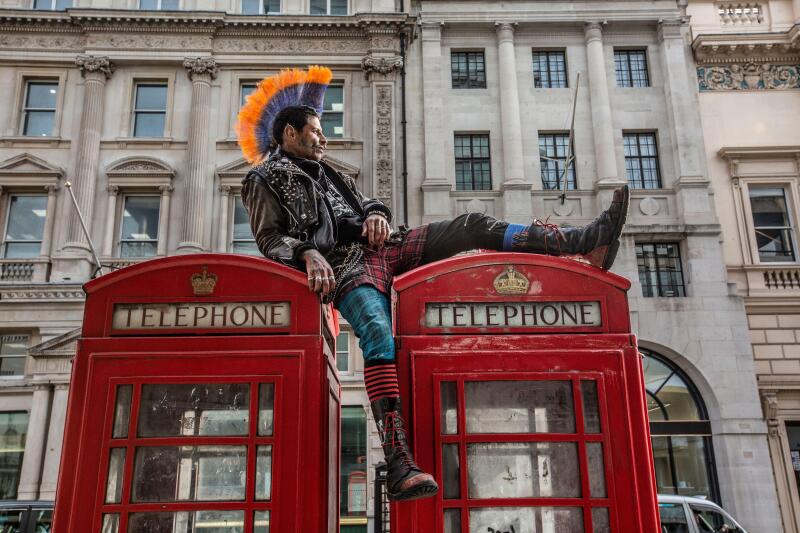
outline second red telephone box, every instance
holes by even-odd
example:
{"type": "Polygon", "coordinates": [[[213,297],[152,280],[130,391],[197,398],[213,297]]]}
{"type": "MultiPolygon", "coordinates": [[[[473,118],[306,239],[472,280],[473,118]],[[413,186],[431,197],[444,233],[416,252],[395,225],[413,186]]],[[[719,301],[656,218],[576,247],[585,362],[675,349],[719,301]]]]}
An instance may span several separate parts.
{"type": "Polygon", "coordinates": [[[476,254],[431,264],[396,279],[394,308],[401,393],[409,400],[414,452],[419,464],[434,474],[441,488],[437,497],[392,508],[392,531],[396,533],[428,532],[461,533],[655,533],[659,531],[654,477],[641,363],[630,325],[626,292],[630,285],[626,279],[570,260],[523,254],[476,254]]]}

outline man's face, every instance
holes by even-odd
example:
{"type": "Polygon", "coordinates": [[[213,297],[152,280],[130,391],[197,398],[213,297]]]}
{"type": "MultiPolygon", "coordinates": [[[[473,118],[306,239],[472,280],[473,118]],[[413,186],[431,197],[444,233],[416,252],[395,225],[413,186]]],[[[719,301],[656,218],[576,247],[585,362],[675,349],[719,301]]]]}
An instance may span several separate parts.
{"type": "Polygon", "coordinates": [[[284,132],[282,149],[292,155],[297,157],[319,161],[323,158],[327,141],[323,134],[319,118],[314,116],[309,116],[307,122],[303,129],[299,131],[290,125],[287,125],[284,132]]]}

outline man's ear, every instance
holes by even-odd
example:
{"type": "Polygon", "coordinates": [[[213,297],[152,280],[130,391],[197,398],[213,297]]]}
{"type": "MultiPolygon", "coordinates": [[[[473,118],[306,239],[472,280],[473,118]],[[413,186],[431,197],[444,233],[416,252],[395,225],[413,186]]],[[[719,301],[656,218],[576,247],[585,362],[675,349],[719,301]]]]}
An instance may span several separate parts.
{"type": "Polygon", "coordinates": [[[287,123],[284,128],[283,135],[284,139],[289,138],[293,138],[297,135],[297,131],[292,125],[287,123]]]}

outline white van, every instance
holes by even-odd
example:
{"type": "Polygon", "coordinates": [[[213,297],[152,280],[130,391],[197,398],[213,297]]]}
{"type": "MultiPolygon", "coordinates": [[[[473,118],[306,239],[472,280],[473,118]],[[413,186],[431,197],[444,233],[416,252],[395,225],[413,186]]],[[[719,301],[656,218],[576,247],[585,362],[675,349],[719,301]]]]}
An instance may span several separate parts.
{"type": "Polygon", "coordinates": [[[661,523],[661,533],[747,533],[729,514],[713,502],[699,498],[682,496],[658,494],[658,504],[661,523]]]}

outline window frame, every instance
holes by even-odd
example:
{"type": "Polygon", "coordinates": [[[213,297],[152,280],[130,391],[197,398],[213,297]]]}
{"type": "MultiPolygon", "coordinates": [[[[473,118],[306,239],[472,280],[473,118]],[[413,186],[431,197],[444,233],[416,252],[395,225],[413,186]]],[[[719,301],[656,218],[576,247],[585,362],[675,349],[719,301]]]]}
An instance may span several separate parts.
{"type": "MultiPolygon", "coordinates": [[[[4,380],[15,379],[24,379],[26,375],[25,370],[27,366],[28,351],[23,354],[4,355],[0,354],[0,360],[5,359],[23,359],[23,369],[21,374],[0,375],[0,379],[4,380]]],[[[25,339],[26,348],[31,346],[31,336],[24,333],[6,333],[1,335],[0,336],[0,348],[11,338],[19,338],[19,340],[25,339]]]]}
{"type": "MultiPolygon", "coordinates": [[[[654,359],[670,369],[673,373],[663,382],[665,383],[674,375],[683,381],[696,405],[700,420],[691,422],[681,421],[671,421],[649,422],[651,437],[667,437],[669,450],[672,446],[671,442],[672,436],[698,436],[703,439],[706,470],[710,494],[709,499],[716,503],[720,503],[720,492],[713,443],[713,432],[706,404],[698,388],[685,371],[667,357],[653,350],[639,345],[640,354],[654,359]]],[[[673,480],[677,479],[674,457],[670,453],[671,473],[673,480]]],[[[647,397],[653,396],[646,388],[645,392],[647,397]]]]}
{"type": "MultiPolygon", "coordinates": [[[[12,415],[17,414],[23,414],[27,416],[25,435],[25,439],[27,439],[28,431],[30,424],[30,411],[28,410],[18,408],[16,409],[13,408],[6,411],[2,411],[0,413],[12,415]]],[[[23,448],[23,451],[19,453],[20,457],[19,466],[19,470],[16,475],[17,479],[17,488],[13,497],[14,498],[18,498],[19,486],[19,482],[21,479],[22,466],[25,453],[23,448]]],[[[28,502],[20,502],[20,510],[25,510],[26,504],[28,502]]],[[[27,513],[22,515],[23,520],[23,524],[21,524],[24,528],[24,523],[27,519],[27,513]]]]}
{"type": "MultiPolygon", "coordinates": [[[[451,68],[450,73],[451,85],[451,89],[458,90],[487,89],[487,80],[486,55],[485,49],[450,49],[450,62],[451,68]],[[456,80],[454,76],[454,57],[459,54],[466,54],[466,61],[467,67],[466,80],[463,85],[456,85],[456,80]],[[469,54],[478,54],[482,58],[483,68],[483,80],[471,80],[469,76],[473,73],[469,68],[470,63],[469,58],[469,54]]],[[[480,70],[475,71],[480,73],[480,70]]]]}
{"type": "Polygon", "coordinates": [[[130,137],[136,139],[163,139],[167,137],[167,124],[168,112],[170,105],[170,85],[168,81],[164,80],[160,81],[156,80],[144,80],[134,79],[131,106],[131,114],[130,137]],[[136,104],[138,89],[141,86],[163,86],[165,89],[165,108],[162,110],[148,109],[137,109],[136,104]],[[148,136],[136,136],[136,130],[137,118],[140,113],[145,114],[152,114],[163,113],[164,119],[164,125],[161,136],[154,137],[148,136]]]}
{"type": "Polygon", "coordinates": [[[59,79],[46,77],[40,78],[28,77],[23,79],[22,97],[20,106],[18,131],[20,136],[33,139],[51,139],[56,136],[58,112],[61,101],[62,84],[59,79]],[[31,83],[44,83],[55,84],[57,90],[55,108],[31,108],[27,107],[28,93],[28,89],[31,83]],[[32,135],[25,132],[26,119],[28,111],[49,111],[53,113],[52,126],[50,134],[46,135],[32,135]]]}
{"type": "MultiPolygon", "coordinates": [[[[562,189],[561,182],[561,178],[563,170],[563,163],[552,161],[556,166],[555,170],[557,179],[555,188],[546,187],[544,174],[545,170],[545,164],[550,160],[543,159],[540,151],[539,155],[540,169],[540,177],[543,190],[553,191],[552,190],[558,191],[562,189]]],[[[557,150],[558,146],[555,143],[556,138],[565,138],[569,144],[569,131],[539,131],[537,135],[537,147],[541,152],[541,145],[539,144],[543,138],[551,137],[553,141],[553,148],[557,156],[557,150]]],[[[577,178],[575,146],[575,140],[573,137],[571,150],[573,155],[573,160],[570,165],[568,174],[567,185],[567,190],[577,190],[577,178]]],[[[567,154],[569,154],[569,147],[567,144],[567,154]]]]}
{"type": "Polygon", "coordinates": [[[65,7],[62,9],[57,9],[57,5],[59,0],[49,0],[50,5],[51,7],[46,9],[42,8],[37,8],[36,5],[38,0],[32,0],[31,5],[31,10],[42,11],[63,11],[69,8],[74,7],[74,3],[70,0],[70,5],[65,7]]]}
{"type": "Polygon", "coordinates": [[[678,241],[639,241],[634,243],[634,248],[637,261],[637,273],[640,277],[638,259],[639,256],[638,251],[639,246],[653,246],[653,257],[656,264],[656,285],[650,288],[656,292],[650,295],[645,294],[645,286],[642,284],[642,297],[647,298],[683,298],[688,295],[682,250],[682,243],[678,241]],[[676,287],[678,294],[672,296],[663,294],[664,289],[661,284],[661,275],[662,271],[659,267],[658,255],[655,248],[661,245],[672,245],[677,253],[677,258],[669,256],[666,259],[677,259],[680,270],[679,272],[681,281],[676,287]]]}
{"type": "Polygon", "coordinates": [[[120,190],[119,195],[120,200],[117,203],[117,224],[115,233],[116,237],[113,249],[113,257],[124,260],[131,260],[148,259],[158,257],[158,251],[159,243],[163,237],[160,233],[161,223],[161,195],[155,192],[148,190],[140,190],[130,189],[128,190],[120,190]],[[124,211],[126,202],[129,197],[154,197],[158,199],[158,214],[159,218],[156,227],[156,240],[146,240],[122,239],[124,211]],[[152,255],[144,256],[126,256],[122,255],[122,248],[124,242],[152,242],[155,246],[155,251],[152,255]]]}
{"type": "Polygon", "coordinates": [[[162,8],[162,2],[165,0],[155,0],[157,3],[157,7],[154,9],[145,9],[141,7],[142,0],[136,0],[136,9],[142,11],[181,11],[181,0],[177,0],[177,5],[175,9],[166,9],[162,8]]]}
{"type": "Polygon", "coordinates": [[[317,14],[311,12],[311,7],[313,0],[309,0],[308,5],[308,14],[312,16],[350,16],[352,7],[350,0],[347,0],[346,12],[342,14],[331,14],[331,0],[325,0],[326,4],[326,12],[317,14]]]}
{"type": "Polygon", "coordinates": [[[338,336],[334,341],[334,349],[337,365],[337,371],[342,375],[352,375],[354,371],[351,359],[352,351],[352,341],[353,335],[351,330],[342,328],[338,336]],[[346,336],[347,347],[347,351],[340,351],[338,348],[338,338],[344,335],[346,336]],[[345,354],[346,368],[340,370],[339,366],[340,354],[345,354]]]}
{"type": "Polygon", "coordinates": [[[746,241],[750,252],[751,264],[769,267],[787,265],[795,265],[800,263],[800,253],[798,253],[798,244],[800,244],[800,218],[798,214],[797,187],[797,180],[785,179],[749,180],[745,179],[742,184],[743,189],[742,205],[744,212],[747,235],[746,241]],[[794,259],[789,261],[762,261],[758,247],[755,222],[753,216],[750,192],[752,188],[778,188],[783,189],[791,229],[790,236],[792,240],[794,259]]]}
{"type": "Polygon", "coordinates": [[[347,99],[346,94],[346,84],[344,80],[336,79],[338,80],[332,80],[328,87],[334,86],[337,87],[341,87],[342,91],[342,99],[341,103],[342,107],[342,111],[327,111],[323,109],[323,116],[330,113],[342,116],[341,117],[342,133],[340,136],[326,136],[327,139],[342,139],[347,137],[347,131],[345,121],[346,111],[347,107],[346,106],[347,99]]]}
{"type": "Polygon", "coordinates": [[[660,163],[660,150],[657,130],[623,130],[623,146],[622,144],[624,166],[625,166],[626,181],[632,190],[658,190],[664,188],[660,163]],[[645,159],[653,159],[655,162],[655,169],[657,181],[657,187],[647,187],[645,184],[642,162],[645,159]],[[636,183],[632,182],[628,175],[627,162],[629,158],[639,160],[639,175],[637,179],[641,180],[641,187],[636,183]],[[641,156],[641,143],[640,139],[644,136],[652,136],[655,152],[655,156],[641,156]],[[625,138],[628,136],[636,136],[636,145],[639,155],[633,156],[625,155],[625,138]]]}
{"type": "Polygon", "coordinates": [[[41,247],[44,240],[44,234],[47,229],[47,219],[51,214],[47,212],[47,201],[48,197],[47,193],[23,192],[10,191],[6,194],[2,197],[4,213],[3,222],[3,231],[0,237],[0,259],[5,259],[14,260],[14,258],[6,258],[7,247],[6,246],[8,242],[39,242],[39,252],[35,255],[27,258],[15,258],[20,260],[27,260],[36,258],[41,256],[41,247]],[[6,239],[11,212],[12,197],[29,196],[43,197],[45,200],[45,210],[44,225],[41,237],[38,241],[26,241],[18,240],[10,241],[6,239]]]}
{"type": "Polygon", "coordinates": [[[534,81],[534,88],[553,89],[569,88],[569,66],[567,60],[567,53],[566,49],[548,49],[532,48],[532,69],[534,81]],[[555,86],[552,85],[552,76],[553,72],[550,69],[550,56],[555,54],[561,54],[563,61],[563,73],[559,72],[559,75],[563,74],[563,85],[555,86]],[[547,67],[547,85],[545,85],[541,77],[536,78],[538,72],[535,68],[537,64],[536,58],[537,54],[545,54],[547,67]],[[537,79],[539,84],[537,86],[537,79]]]}
{"type": "Polygon", "coordinates": [[[235,191],[231,190],[230,195],[231,199],[231,203],[229,207],[229,213],[231,213],[228,231],[228,252],[239,255],[261,256],[261,252],[259,251],[254,235],[252,239],[234,239],[235,219],[237,200],[242,198],[241,189],[235,191]],[[252,254],[247,254],[235,251],[235,246],[237,242],[252,242],[255,247],[255,252],[252,254]]]}
{"type": "Polygon", "coordinates": [[[454,169],[455,192],[482,192],[494,190],[493,185],[491,149],[491,136],[490,132],[454,132],[453,140],[454,169]],[[474,171],[472,164],[485,161],[488,164],[489,180],[487,188],[475,188],[475,182],[474,171]],[[470,161],[471,188],[459,188],[457,172],[458,162],[470,161]],[[456,141],[458,137],[469,137],[470,141],[470,152],[471,156],[469,158],[459,157],[456,154],[456,141]],[[487,157],[476,157],[472,156],[474,144],[473,139],[476,137],[486,137],[488,154],[487,157]]]}
{"type": "Polygon", "coordinates": [[[650,63],[648,55],[648,47],[636,47],[614,48],[613,53],[615,69],[615,80],[617,88],[644,88],[652,86],[652,77],[650,73],[650,63]],[[644,77],[644,85],[637,85],[634,81],[634,71],[631,67],[631,53],[642,53],[644,61],[644,77]],[[620,84],[620,76],[618,68],[617,54],[624,54],[626,63],[626,69],[624,72],[628,77],[630,84],[620,84]]]}
{"type": "MultiPolygon", "coordinates": [[[[258,0],[259,9],[259,13],[244,13],[244,4],[245,0],[240,0],[239,5],[239,14],[250,16],[254,16],[273,15],[282,13],[283,5],[282,0],[278,0],[278,11],[265,11],[264,6],[265,0],[258,0]]],[[[269,0],[265,1],[269,3],[269,0]]]]}

